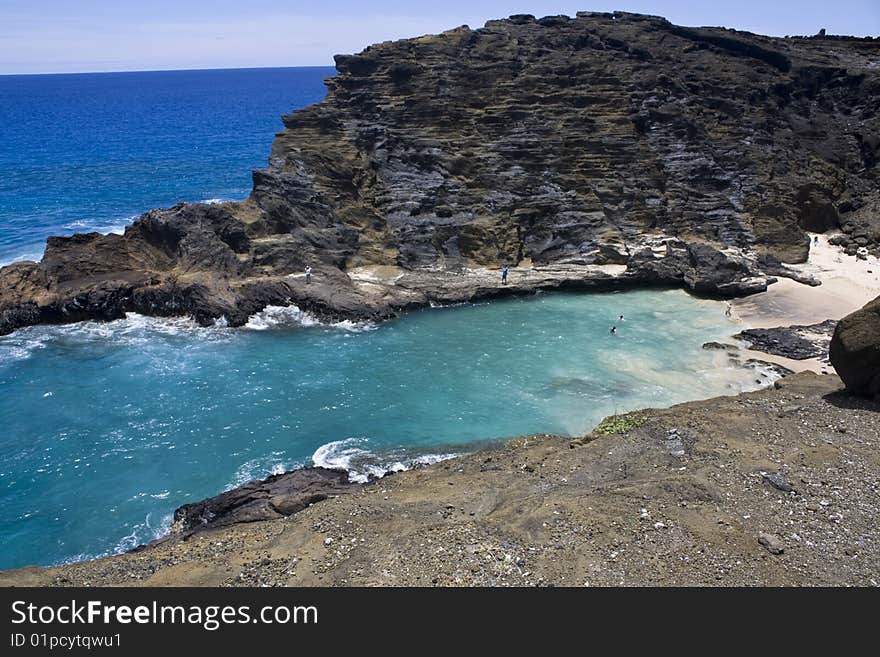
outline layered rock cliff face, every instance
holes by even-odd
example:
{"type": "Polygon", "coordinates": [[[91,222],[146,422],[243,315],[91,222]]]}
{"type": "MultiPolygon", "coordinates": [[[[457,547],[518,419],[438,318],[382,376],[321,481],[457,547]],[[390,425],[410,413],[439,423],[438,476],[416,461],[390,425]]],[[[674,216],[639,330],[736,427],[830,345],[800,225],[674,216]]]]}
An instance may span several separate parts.
{"type": "Polygon", "coordinates": [[[847,248],[880,251],[880,41],[836,38],[778,39],[715,28],[682,28],[654,16],[583,13],[574,18],[515,16],[474,30],[463,27],[437,35],[380,44],[353,56],[338,56],[325,101],[284,117],[285,129],[276,136],[267,169],[254,172],[254,191],[248,201],[212,206],[189,204],[147,213],[120,236],[83,235],[50,239],[42,263],[19,263],[0,270],[0,334],[31,323],[119,317],[127,310],[155,314],[190,314],[203,323],[222,317],[237,325],[266,305],[292,303],[330,317],[379,317],[406,306],[554,286],[677,285],[699,292],[730,296],[763,290],[774,275],[789,275],[783,264],[804,261],[809,246],[805,232],[841,228],[847,248]],[[506,263],[516,267],[505,289],[488,270],[506,263]],[[307,264],[316,269],[310,286],[299,274],[307,264]]]}

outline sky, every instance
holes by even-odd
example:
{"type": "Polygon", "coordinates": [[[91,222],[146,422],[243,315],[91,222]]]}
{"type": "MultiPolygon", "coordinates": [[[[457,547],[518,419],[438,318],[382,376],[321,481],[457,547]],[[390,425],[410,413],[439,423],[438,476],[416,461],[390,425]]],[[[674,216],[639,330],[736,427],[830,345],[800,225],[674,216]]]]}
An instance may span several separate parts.
{"type": "Polygon", "coordinates": [[[286,66],[333,65],[333,54],[357,52],[372,43],[439,32],[464,24],[476,29],[488,20],[525,12],[537,16],[564,14],[572,16],[578,11],[625,11],[661,15],[682,26],[718,25],[770,35],[810,35],[825,27],[827,33],[880,36],[880,0],[730,0],[723,2],[699,0],[586,0],[571,2],[564,0],[438,0],[429,3],[398,0],[212,0],[208,1],[182,0],[0,0],[0,74],[286,66]]]}

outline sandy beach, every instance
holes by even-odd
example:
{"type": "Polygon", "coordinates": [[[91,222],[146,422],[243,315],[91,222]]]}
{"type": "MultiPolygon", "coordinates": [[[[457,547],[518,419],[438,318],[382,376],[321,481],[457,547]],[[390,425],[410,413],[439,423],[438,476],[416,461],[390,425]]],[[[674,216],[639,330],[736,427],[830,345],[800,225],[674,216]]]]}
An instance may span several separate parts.
{"type": "Polygon", "coordinates": [[[781,278],[764,292],[734,301],[735,314],[742,323],[744,328],[764,328],[796,324],[809,325],[828,319],[839,319],[861,307],[880,294],[880,259],[869,255],[865,261],[845,255],[842,248],[829,244],[829,239],[835,236],[831,233],[810,236],[812,240],[818,236],[818,244],[812,244],[807,263],[789,266],[790,269],[811,275],[821,281],[822,285],[815,287],[802,284],[787,278],[781,278]]]}
{"type": "MultiPolygon", "coordinates": [[[[822,282],[814,287],[782,277],[765,292],[734,300],[734,321],[738,331],[750,328],[768,328],[793,325],[811,325],[830,319],[840,319],[880,295],[880,259],[869,255],[865,261],[845,254],[842,248],[828,243],[837,233],[811,234],[811,246],[808,262],[796,265],[788,265],[790,269],[810,275],[822,282]],[[813,241],[818,236],[818,243],[813,241]]],[[[751,350],[743,350],[744,357],[767,360],[797,371],[831,372],[829,365],[817,359],[795,360],[751,350]]]]}

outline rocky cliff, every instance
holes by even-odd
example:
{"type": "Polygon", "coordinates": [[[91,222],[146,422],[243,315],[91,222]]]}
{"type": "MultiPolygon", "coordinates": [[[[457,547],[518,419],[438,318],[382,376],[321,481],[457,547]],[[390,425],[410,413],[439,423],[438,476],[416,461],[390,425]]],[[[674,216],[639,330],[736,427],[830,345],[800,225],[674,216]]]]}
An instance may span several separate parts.
{"type": "Polygon", "coordinates": [[[473,30],[464,26],[441,34],[371,46],[358,55],[338,56],[325,101],[283,117],[286,128],[275,137],[267,169],[255,171],[253,193],[245,202],[214,205],[185,204],[145,214],[121,236],[92,234],[50,239],[41,263],[18,263],[0,270],[0,334],[28,324],[118,317],[129,311],[161,315],[190,314],[204,324],[221,317],[236,325],[266,305],[292,303],[329,317],[381,317],[408,306],[556,286],[680,285],[697,292],[733,296],[758,291],[807,255],[807,231],[841,228],[846,248],[880,251],[880,40],[841,38],[771,38],[717,28],[683,28],[653,16],[579,13],[576,18],[516,16],[473,30]],[[509,287],[501,288],[491,270],[507,262],[514,266],[509,287]],[[315,269],[311,285],[299,275],[307,264],[315,269]]]}

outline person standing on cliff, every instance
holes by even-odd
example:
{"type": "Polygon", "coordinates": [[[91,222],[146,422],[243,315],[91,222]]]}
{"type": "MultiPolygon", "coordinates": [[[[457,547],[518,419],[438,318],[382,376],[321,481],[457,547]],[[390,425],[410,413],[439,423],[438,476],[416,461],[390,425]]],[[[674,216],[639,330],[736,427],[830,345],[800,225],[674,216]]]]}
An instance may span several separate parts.
{"type": "Polygon", "coordinates": [[[503,267],[502,272],[502,284],[506,284],[508,276],[509,266],[505,264],[503,267]]]}
{"type": "Polygon", "coordinates": [[[311,268],[312,267],[308,266],[305,268],[306,284],[310,283],[311,279],[311,268]]]}

